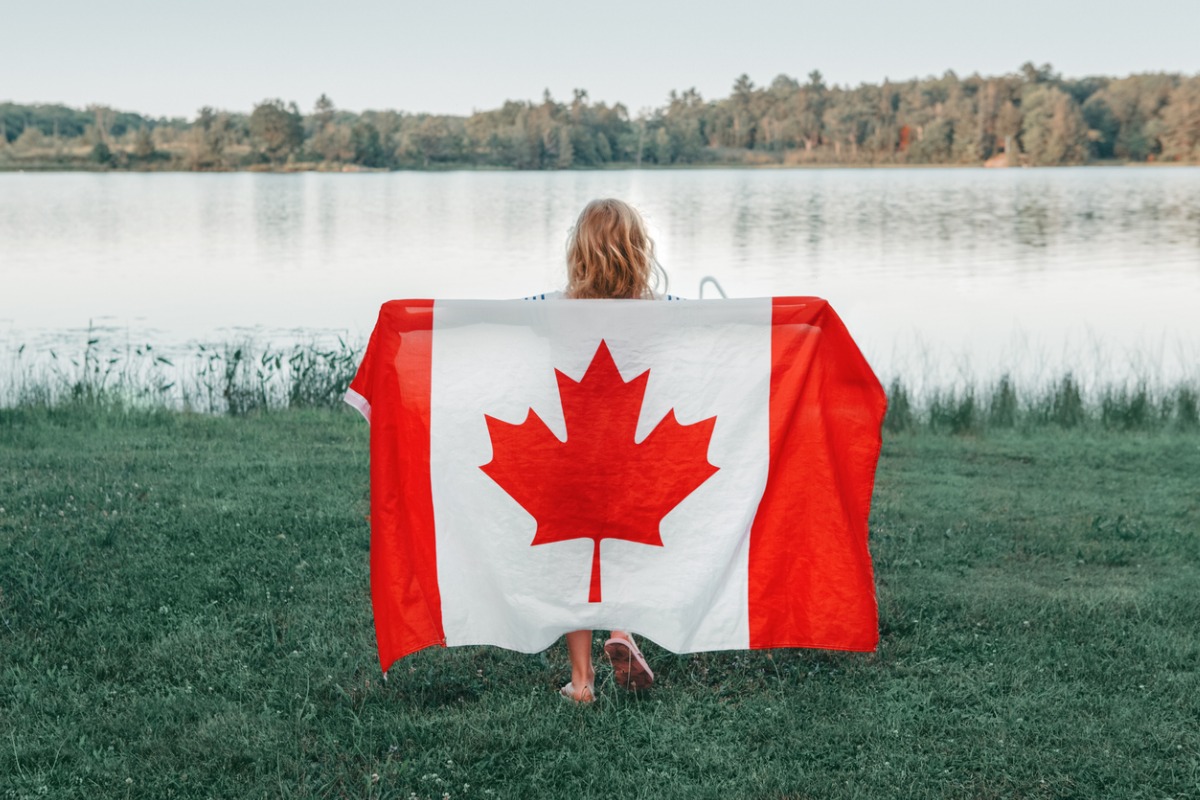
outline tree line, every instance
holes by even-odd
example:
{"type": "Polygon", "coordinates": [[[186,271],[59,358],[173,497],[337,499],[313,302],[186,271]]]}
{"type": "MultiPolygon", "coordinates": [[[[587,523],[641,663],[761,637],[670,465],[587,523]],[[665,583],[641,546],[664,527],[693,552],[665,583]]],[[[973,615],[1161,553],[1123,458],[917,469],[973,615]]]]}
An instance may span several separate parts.
{"type": "Polygon", "coordinates": [[[81,110],[58,105],[0,104],[0,167],[79,165],[141,169],[401,169],[472,168],[555,169],[661,165],[944,164],[1067,165],[1106,160],[1200,162],[1200,76],[1153,72],[1122,77],[1065,78],[1048,65],[1026,64],[1014,73],[992,77],[955,75],[849,86],[828,85],[818,70],[801,80],[782,74],[763,87],[742,74],[724,99],[706,100],[694,89],[670,93],[664,105],[632,116],[624,105],[590,101],[586,91],[577,89],[569,100],[555,100],[547,90],[540,101],[507,101],[500,107],[463,116],[386,111],[349,112],[322,94],[307,115],[293,102],[267,98],[247,114],[202,107],[193,120],[152,118],[95,104],[81,110]]]}

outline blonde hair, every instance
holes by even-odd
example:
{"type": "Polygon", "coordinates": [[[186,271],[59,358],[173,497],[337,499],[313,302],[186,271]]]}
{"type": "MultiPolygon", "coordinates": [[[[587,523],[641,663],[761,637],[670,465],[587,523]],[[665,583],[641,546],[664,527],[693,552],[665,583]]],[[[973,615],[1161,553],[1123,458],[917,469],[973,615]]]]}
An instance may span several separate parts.
{"type": "Polygon", "coordinates": [[[620,200],[608,198],[593,200],[583,209],[568,239],[567,256],[568,281],[565,293],[569,298],[652,298],[661,283],[665,291],[666,274],[655,258],[654,246],[641,215],[632,206],[620,200]]]}

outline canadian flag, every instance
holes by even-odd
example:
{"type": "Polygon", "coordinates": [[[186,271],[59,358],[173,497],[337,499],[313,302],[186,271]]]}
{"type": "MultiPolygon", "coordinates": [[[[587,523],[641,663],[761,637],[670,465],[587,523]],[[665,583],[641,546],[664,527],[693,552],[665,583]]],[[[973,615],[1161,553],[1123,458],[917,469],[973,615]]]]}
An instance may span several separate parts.
{"type": "Polygon", "coordinates": [[[886,402],[881,386],[833,309],[819,297],[781,297],[697,302],[626,300],[464,301],[397,300],[383,305],[361,365],[345,397],[370,421],[371,589],[381,666],[430,645],[488,644],[525,652],[539,652],[567,631],[589,628],[631,630],[675,652],[784,647],[871,651],[879,637],[867,524],[886,402]]]}

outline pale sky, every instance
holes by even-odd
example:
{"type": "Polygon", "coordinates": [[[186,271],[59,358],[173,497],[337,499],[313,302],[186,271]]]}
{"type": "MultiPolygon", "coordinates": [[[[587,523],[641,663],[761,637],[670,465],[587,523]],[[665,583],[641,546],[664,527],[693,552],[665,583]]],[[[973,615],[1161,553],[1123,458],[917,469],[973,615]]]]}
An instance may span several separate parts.
{"type": "Polygon", "coordinates": [[[1138,6],[1111,0],[1007,0],[992,4],[957,0],[862,0],[842,3],[789,0],[715,4],[668,0],[606,3],[529,0],[466,3],[461,0],[349,0],[341,2],[234,0],[116,0],[105,2],[4,3],[6,75],[0,86],[0,101],[61,103],[78,107],[94,102],[151,115],[193,117],[201,105],[246,112],[267,97],[296,102],[307,114],[322,91],[348,110],[390,109],[461,114],[497,107],[507,99],[539,99],[547,87],[558,100],[583,87],[594,101],[624,102],[631,112],[663,104],[670,90],[694,87],[706,98],[724,97],[742,72],[762,86],[781,73],[802,79],[811,69],[821,69],[828,83],[851,84],[937,75],[950,68],[962,75],[1012,73],[1025,61],[1048,62],[1066,76],[1161,71],[1200,73],[1200,0],[1166,0],[1138,6]]]}

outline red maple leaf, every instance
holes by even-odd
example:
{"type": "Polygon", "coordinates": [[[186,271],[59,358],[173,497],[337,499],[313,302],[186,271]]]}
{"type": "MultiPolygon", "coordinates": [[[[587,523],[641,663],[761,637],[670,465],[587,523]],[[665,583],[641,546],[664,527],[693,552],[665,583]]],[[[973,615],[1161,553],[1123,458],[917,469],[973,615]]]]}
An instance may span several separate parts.
{"type": "Polygon", "coordinates": [[[579,382],[555,369],[568,438],[561,442],[531,408],[522,424],[511,424],[485,415],[493,447],[493,460],[480,468],[538,521],[532,546],[586,537],[594,541],[589,602],[600,602],[600,541],[606,537],[662,547],[659,528],[662,518],[719,469],[706,460],[716,416],[685,426],[676,421],[673,408],[639,444],[634,438],[649,374],[649,369],[627,382],[622,379],[606,344],[602,340],[588,368],[579,382]]]}

